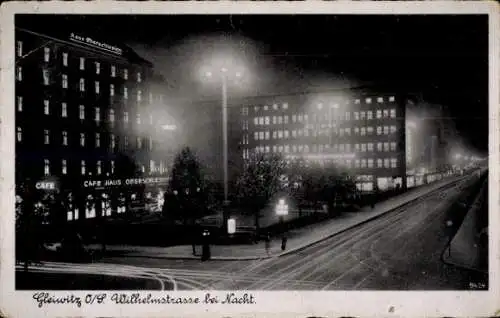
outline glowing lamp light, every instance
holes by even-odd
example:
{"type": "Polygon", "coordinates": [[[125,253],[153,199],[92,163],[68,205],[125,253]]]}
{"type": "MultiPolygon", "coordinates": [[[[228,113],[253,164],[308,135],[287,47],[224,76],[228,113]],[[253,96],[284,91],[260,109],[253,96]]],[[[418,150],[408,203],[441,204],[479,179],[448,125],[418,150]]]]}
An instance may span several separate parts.
{"type": "Polygon", "coordinates": [[[231,219],[233,218],[227,220],[227,228],[228,234],[234,234],[236,231],[236,223],[235,219],[231,219]]]}
{"type": "Polygon", "coordinates": [[[209,71],[205,73],[205,76],[208,77],[212,77],[212,72],[209,71]]]}
{"type": "Polygon", "coordinates": [[[287,215],[288,215],[288,206],[285,201],[284,199],[280,199],[276,207],[276,214],[280,216],[287,215]]]}
{"type": "Polygon", "coordinates": [[[171,131],[173,131],[177,129],[176,125],[171,125],[165,124],[167,125],[163,125],[160,127],[164,130],[171,131]]]}

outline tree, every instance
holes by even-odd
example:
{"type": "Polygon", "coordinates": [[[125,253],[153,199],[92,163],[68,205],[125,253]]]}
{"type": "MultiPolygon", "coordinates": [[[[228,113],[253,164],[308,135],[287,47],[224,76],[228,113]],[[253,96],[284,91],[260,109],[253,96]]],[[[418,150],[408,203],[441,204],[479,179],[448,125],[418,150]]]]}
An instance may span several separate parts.
{"type": "Polygon", "coordinates": [[[255,154],[248,161],[245,168],[238,178],[236,183],[237,195],[239,202],[250,209],[254,213],[256,233],[258,236],[260,228],[259,224],[260,212],[268,203],[270,199],[282,189],[281,177],[285,171],[286,163],[280,155],[270,154],[255,154]]]}
{"type": "Polygon", "coordinates": [[[176,205],[174,208],[171,204],[167,205],[175,209],[174,214],[181,217],[186,225],[189,221],[193,222],[201,213],[204,206],[204,189],[202,176],[199,162],[197,158],[190,148],[186,147],[177,154],[174,161],[169,186],[170,191],[169,196],[176,205]]]}

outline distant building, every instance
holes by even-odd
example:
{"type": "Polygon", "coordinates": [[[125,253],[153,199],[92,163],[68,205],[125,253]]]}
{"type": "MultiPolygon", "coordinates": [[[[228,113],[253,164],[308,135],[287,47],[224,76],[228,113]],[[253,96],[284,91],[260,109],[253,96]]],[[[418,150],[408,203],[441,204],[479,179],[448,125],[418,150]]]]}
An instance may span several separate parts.
{"type": "Polygon", "coordinates": [[[240,135],[238,153],[233,151],[233,162],[236,155],[242,163],[249,159],[252,153],[280,153],[291,163],[306,167],[312,164],[332,165],[354,177],[358,189],[363,191],[384,190],[398,186],[406,187],[405,128],[405,113],[406,97],[395,91],[376,90],[365,88],[357,88],[321,93],[312,93],[283,96],[265,96],[245,99],[232,103],[239,105],[231,107],[231,111],[237,111],[239,116],[240,135]]]}
{"type": "MultiPolygon", "coordinates": [[[[42,34],[31,30],[16,28],[16,72],[16,106],[16,183],[21,197],[24,186],[33,186],[43,194],[50,193],[60,198],[66,207],[68,214],[56,216],[69,221],[87,219],[127,212],[134,202],[158,196],[165,185],[169,163],[166,155],[171,149],[165,148],[164,125],[169,125],[161,111],[162,79],[155,76],[152,64],[138,56],[135,52],[126,46],[92,36],[73,33],[69,30],[63,30],[57,35],[42,34]]],[[[170,136],[176,132],[172,129],[167,132],[170,136]]]]}

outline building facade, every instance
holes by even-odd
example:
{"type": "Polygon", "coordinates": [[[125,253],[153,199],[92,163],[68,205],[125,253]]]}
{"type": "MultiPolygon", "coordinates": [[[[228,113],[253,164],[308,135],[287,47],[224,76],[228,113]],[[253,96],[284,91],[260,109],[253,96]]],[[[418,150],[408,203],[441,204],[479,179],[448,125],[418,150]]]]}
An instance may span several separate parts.
{"type": "Polygon", "coordinates": [[[241,130],[238,156],[242,159],[242,163],[250,158],[252,153],[280,153],[286,158],[288,163],[294,163],[305,167],[315,164],[333,166],[353,177],[359,190],[363,191],[384,190],[397,187],[406,187],[405,122],[406,97],[396,92],[383,93],[368,89],[359,88],[334,92],[282,96],[261,97],[238,101],[239,107],[231,107],[239,112],[241,130]]]}
{"type": "Polygon", "coordinates": [[[32,187],[50,197],[58,196],[65,206],[67,214],[56,217],[71,221],[107,216],[128,211],[138,197],[160,197],[157,192],[165,184],[168,171],[165,153],[163,134],[166,123],[158,110],[162,108],[158,79],[152,84],[154,78],[153,65],[140,57],[128,47],[70,31],[65,35],[48,35],[16,27],[16,89],[16,181],[19,196],[22,200],[23,187],[32,187]],[[152,185],[154,192],[142,191],[152,185]]]}

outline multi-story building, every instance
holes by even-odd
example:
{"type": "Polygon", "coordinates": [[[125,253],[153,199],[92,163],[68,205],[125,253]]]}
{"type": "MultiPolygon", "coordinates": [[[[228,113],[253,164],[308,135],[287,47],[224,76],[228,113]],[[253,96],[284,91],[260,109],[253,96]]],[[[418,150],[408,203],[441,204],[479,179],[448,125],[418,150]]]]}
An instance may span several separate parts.
{"type": "Polygon", "coordinates": [[[394,187],[406,187],[405,128],[405,113],[407,98],[399,93],[363,88],[352,89],[322,93],[299,94],[286,96],[264,96],[236,101],[231,109],[238,110],[240,117],[241,137],[238,154],[232,153],[245,161],[249,159],[252,153],[280,153],[290,162],[305,166],[315,163],[332,165],[355,178],[358,189],[364,191],[383,190],[394,187]]]}
{"type": "MultiPolygon", "coordinates": [[[[165,123],[160,111],[161,79],[154,78],[153,65],[140,57],[131,48],[86,35],[73,33],[69,29],[66,35],[48,35],[16,27],[16,90],[16,181],[21,199],[23,187],[32,186],[50,197],[61,197],[68,213],[62,218],[69,220],[93,219],[98,216],[106,216],[127,211],[131,203],[138,200],[143,194],[147,197],[155,197],[154,193],[144,192],[144,187],[153,186],[155,191],[164,186],[168,171],[165,153],[156,149],[165,149],[163,135],[165,123]]],[[[170,129],[169,134],[176,133],[170,129]]]]}

